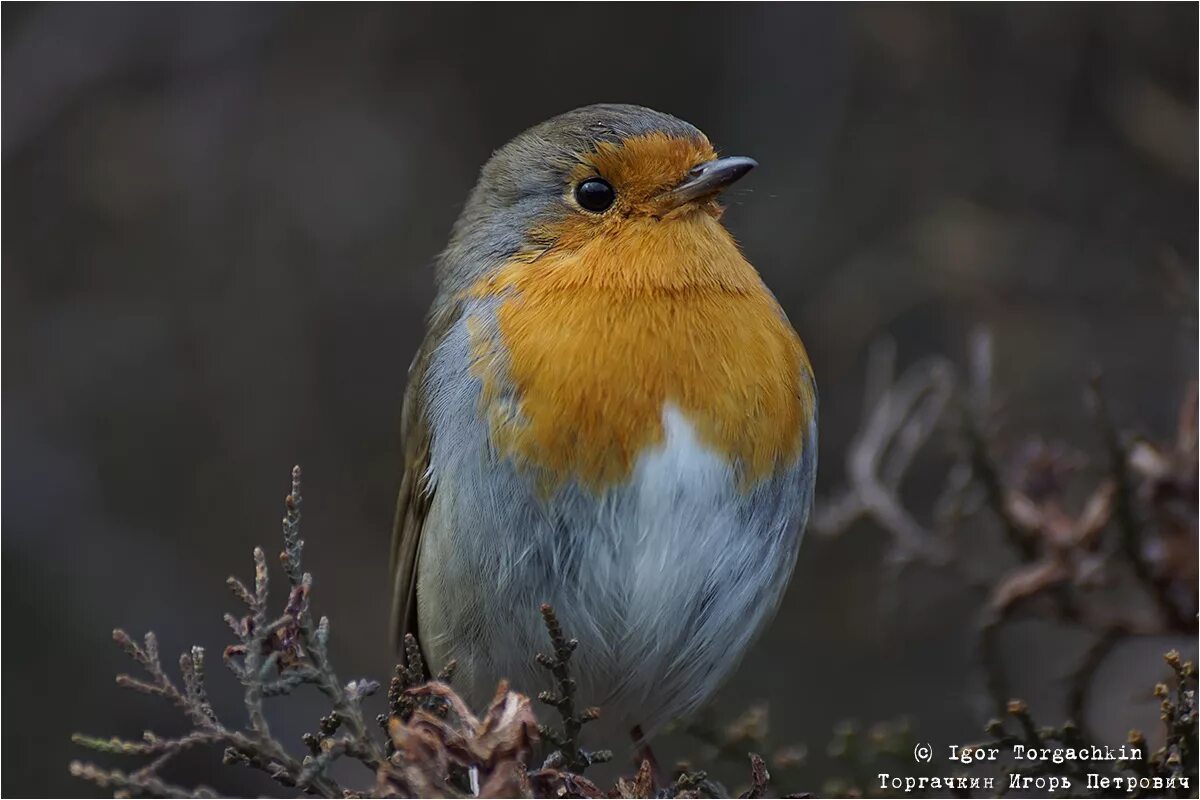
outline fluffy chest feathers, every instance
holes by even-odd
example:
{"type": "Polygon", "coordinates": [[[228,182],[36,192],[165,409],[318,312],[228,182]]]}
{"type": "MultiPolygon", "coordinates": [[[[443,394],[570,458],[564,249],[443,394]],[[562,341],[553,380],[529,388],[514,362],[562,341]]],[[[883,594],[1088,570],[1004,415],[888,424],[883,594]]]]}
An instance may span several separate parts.
{"type": "Polygon", "coordinates": [[[630,219],[619,229],[572,246],[523,254],[471,288],[474,301],[487,300],[494,319],[468,318],[472,339],[472,372],[483,384],[481,407],[497,451],[534,472],[549,490],[572,478],[595,490],[627,481],[641,453],[665,442],[664,409],[672,406],[690,423],[701,443],[730,462],[746,490],[798,458],[814,400],[806,353],[780,308],[714,215],[696,210],[683,220],[630,219]]]}

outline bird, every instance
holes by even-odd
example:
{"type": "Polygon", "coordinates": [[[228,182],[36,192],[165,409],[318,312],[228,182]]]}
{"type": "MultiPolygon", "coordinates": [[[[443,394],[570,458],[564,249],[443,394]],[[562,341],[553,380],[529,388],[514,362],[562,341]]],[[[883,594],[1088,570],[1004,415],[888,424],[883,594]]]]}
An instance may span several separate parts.
{"type": "Polygon", "coordinates": [[[793,572],[813,496],[817,459],[817,389],[806,349],[774,296],[722,222],[721,193],[758,165],[750,157],[720,157],[704,133],[675,116],[635,105],[598,103],[560,114],[517,135],[487,160],[436,264],[436,289],[424,339],[410,366],[401,419],[403,470],[392,539],[393,632],[414,635],[431,669],[455,661],[455,689],[478,708],[489,701],[501,677],[531,695],[550,680],[534,656],[547,645],[539,607],[548,603],[579,646],[571,664],[580,701],[599,707],[600,720],[644,743],[669,722],[694,712],[712,697],[774,615],[793,572]]]}

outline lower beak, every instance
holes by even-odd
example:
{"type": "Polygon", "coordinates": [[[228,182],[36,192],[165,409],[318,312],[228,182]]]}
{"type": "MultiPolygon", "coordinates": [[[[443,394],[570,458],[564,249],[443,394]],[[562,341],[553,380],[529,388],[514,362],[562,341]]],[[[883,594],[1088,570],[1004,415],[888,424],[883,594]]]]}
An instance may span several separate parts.
{"type": "Polygon", "coordinates": [[[757,162],[753,158],[735,156],[722,158],[703,163],[693,168],[681,183],[664,193],[662,197],[672,209],[695,200],[715,196],[757,166],[757,162]]]}

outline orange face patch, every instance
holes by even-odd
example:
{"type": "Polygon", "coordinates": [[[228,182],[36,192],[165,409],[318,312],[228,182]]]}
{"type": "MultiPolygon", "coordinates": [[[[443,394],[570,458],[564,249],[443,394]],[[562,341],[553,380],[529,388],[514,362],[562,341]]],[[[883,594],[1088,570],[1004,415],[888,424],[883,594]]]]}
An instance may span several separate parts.
{"type": "Polygon", "coordinates": [[[670,137],[660,132],[631,138],[620,143],[604,142],[599,144],[595,152],[586,155],[571,177],[577,181],[596,175],[605,178],[615,187],[626,211],[653,213],[655,209],[654,198],[680,181],[694,167],[718,156],[707,139],[685,139],[670,137]]]}
{"type": "Polygon", "coordinates": [[[500,340],[494,343],[475,331],[473,372],[484,382],[483,408],[496,448],[536,474],[549,490],[574,477],[596,491],[627,480],[641,452],[664,441],[663,410],[673,404],[695,427],[700,440],[737,466],[745,490],[799,457],[814,409],[815,398],[806,352],[779,307],[710,209],[695,205],[665,219],[637,211],[661,189],[668,188],[692,166],[713,156],[695,143],[645,137],[654,143],[649,152],[631,153],[627,147],[604,147],[592,156],[594,165],[626,198],[626,208],[599,221],[580,213],[544,232],[546,247],[520,255],[472,287],[471,296],[502,298],[497,313],[500,340]],[[511,383],[518,399],[516,408],[500,408],[500,381],[511,383]]]}
{"type": "MultiPolygon", "coordinates": [[[[582,210],[552,224],[532,231],[529,238],[535,244],[526,257],[538,254],[546,247],[573,249],[597,237],[614,235],[633,216],[667,217],[695,209],[695,205],[673,210],[662,194],[681,182],[692,168],[718,156],[706,139],[679,139],[656,133],[630,138],[619,144],[608,142],[599,143],[596,150],[583,156],[564,186],[564,195],[568,204],[578,208],[572,196],[573,189],[579,183],[591,177],[602,177],[616,190],[616,200],[612,208],[602,214],[588,213],[582,210]]],[[[721,209],[714,200],[702,205],[711,214],[718,217],[721,209]]]]}

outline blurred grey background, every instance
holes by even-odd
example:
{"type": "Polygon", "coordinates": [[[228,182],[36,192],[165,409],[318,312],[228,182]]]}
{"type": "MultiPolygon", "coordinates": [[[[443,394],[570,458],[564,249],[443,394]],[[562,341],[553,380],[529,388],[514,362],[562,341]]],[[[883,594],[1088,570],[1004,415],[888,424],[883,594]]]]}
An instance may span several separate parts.
{"type": "MultiPolygon", "coordinates": [[[[1197,162],[1197,5],[378,5],[5,5],[3,9],[3,407],[4,793],[44,795],[93,791],[67,776],[71,733],[179,732],[179,720],[156,700],[116,689],[111,675],[131,667],[108,638],[112,627],[158,631],[165,655],[199,642],[215,657],[209,680],[219,709],[237,719],[236,686],[214,661],[229,637],[219,617],[234,606],[221,581],[231,571],[248,576],[255,543],[275,552],[289,466],[304,465],[308,566],[316,572],[315,609],[332,617],[334,658],[343,677],[388,677],[386,554],[396,484],[400,396],[432,292],[431,264],[488,153],[528,126],[571,107],[601,101],[644,103],[696,123],[725,153],[753,155],[762,165],[731,198],[727,221],[807,342],[822,392],[821,493],[841,484],[845,444],[857,425],[866,346],[882,333],[896,337],[902,364],[932,352],[960,359],[973,326],[991,327],[1010,429],[1094,442],[1079,396],[1092,366],[1103,365],[1117,413],[1164,437],[1196,364],[1197,162]]],[[[759,697],[771,701],[772,740],[808,743],[807,790],[824,779],[823,749],[837,720],[909,717],[922,738],[939,744],[975,738],[985,717],[968,634],[980,596],[941,573],[925,573],[891,615],[880,600],[882,536],[867,528],[834,540],[809,539],[781,614],[717,703],[726,718],[759,697]]],[[[1081,642],[1067,634],[1021,645],[1018,679],[1054,685],[1081,642]]],[[[219,754],[183,762],[182,776],[241,793],[274,791],[259,775],[216,766],[219,754]]],[[[320,704],[282,707],[277,726],[288,742],[314,727],[320,704]]],[[[1149,693],[1134,700],[1155,716],[1149,693]]]]}

